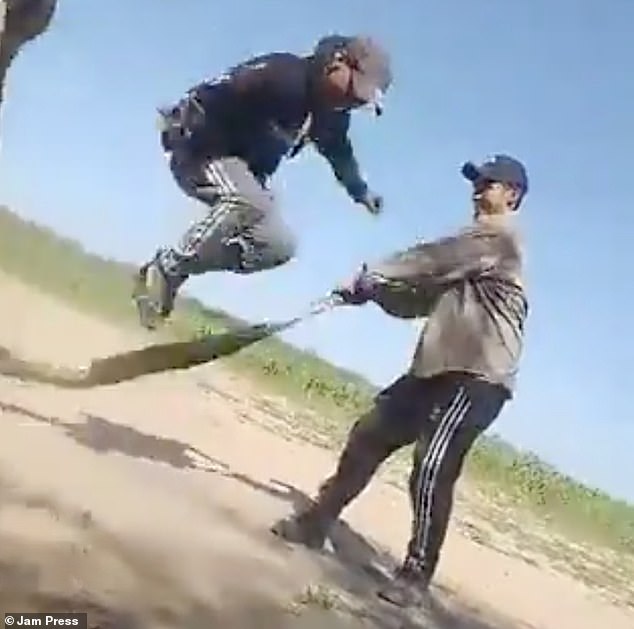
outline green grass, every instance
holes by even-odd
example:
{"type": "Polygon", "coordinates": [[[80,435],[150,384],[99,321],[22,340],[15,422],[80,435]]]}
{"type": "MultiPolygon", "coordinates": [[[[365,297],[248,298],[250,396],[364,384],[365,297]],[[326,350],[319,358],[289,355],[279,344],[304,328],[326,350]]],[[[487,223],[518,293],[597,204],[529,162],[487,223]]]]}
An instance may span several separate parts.
{"type": "MultiPolygon", "coordinates": [[[[614,499],[601,491],[585,486],[562,474],[530,453],[519,452],[503,441],[494,437],[482,438],[469,457],[466,467],[466,475],[491,495],[501,497],[507,502],[531,509],[546,521],[581,539],[600,543],[620,552],[634,555],[634,506],[614,499]]],[[[136,325],[135,314],[129,298],[133,266],[103,258],[85,252],[81,246],[33,223],[26,222],[6,209],[0,207],[0,268],[82,310],[124,325],[136,325]]],[[[255,378],[262,384],[328,417],[325,425],[336,426],[337,437],[333,443],[340,441],[352,417],[370,405],[375,388],[358,375],[335,367],[312,353],[300,350],[273,337],[250,347],[226,362],[255,378]]],[[[206,308],[197,300],[185,299],[180,304],[171,328],[174,335],[181,338],[190,336],[202,328],[224,329],[237,320],[224,313],[206,308]]]]}

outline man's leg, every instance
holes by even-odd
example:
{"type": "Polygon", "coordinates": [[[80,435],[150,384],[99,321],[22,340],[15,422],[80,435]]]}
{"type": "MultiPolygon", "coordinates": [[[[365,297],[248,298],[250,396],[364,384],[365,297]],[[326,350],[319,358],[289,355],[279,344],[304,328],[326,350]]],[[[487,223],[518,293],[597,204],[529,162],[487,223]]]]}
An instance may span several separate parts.
{"type": "Polygon", "coordinates": [[[417,605],[424,601],[426,591],[435,571],[446,534],[453,503],[454,485],[460,474],[466,456],[476,439],[498,416],[507,398],[506,392],[499,387],[466,376],[460,377],[448,375],[433,380],[436,393],[431,389],[430,393],[434,398],[431,412],[415,449],[413,469],[410,478],[410,495],[413,511],[412,533],[407,550],[406,558],[391,585],[378,593],[381,597],[399,606],[417,605]]]}
{"type": "Polygon", "coordinates": [[[402,376],[379,394],[372,409],[356,421],[349,434],[347,442],[340,456],[335,473],[324,481],[319,489],[317,497],[304,512],[275,523],[272,528],[272,532],[289,541],[306,545],[312,548],[321,548],[332,525],[346,506],[363,491],[380,465],[396,450],[414,441],[421,430],[418,421],[427,402],[425,381],[409,376],[402,376]]]}
{"type": "Polygon", "coordinates": [[[178,290],[189,276],[212,271],[231,271],[237,273],[250,273],[273,268],[289,261],[295,253],[295,240],[279,215],[272,194],[261,185],[242,160],[235,158],[225,158],[196,163],[172,156],[171,169],[178,184],[188,195],[206,204],[209,209],[204,217],[190,226],[175,246],[159,248],[152,260],[140,269],[134,296],[137,303],[142,324],[150,329],[171,313],[178,290]]]}

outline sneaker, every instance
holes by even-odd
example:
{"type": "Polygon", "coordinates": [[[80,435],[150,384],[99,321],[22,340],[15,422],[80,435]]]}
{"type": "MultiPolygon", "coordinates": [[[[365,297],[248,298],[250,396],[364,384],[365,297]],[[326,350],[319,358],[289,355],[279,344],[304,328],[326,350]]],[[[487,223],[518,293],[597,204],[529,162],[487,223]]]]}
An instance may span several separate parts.
{"type": "Polygon", "coordinates": [[[141,267],[136,278],[133,296],[137,309],[141,325],[149,330],[154,330],[170,315],[173,309],[175,295],[169,286],[164,274],[155,262],[141,267]]]}
{"type": "Polygon", "coordinates": [[[401,608],[424,607],[429,603],[429,595],[430,575],[416,562],[412,560],[406,560],[402,567],[397,571],[389,584],[378,591],[377,594],[383,600],[401,608]]]}
{"type": "Polygon", "coordinates": [[[270,529],[272,533],[290,543],[303,545],[313,550],[322,550],[325,544],[327,535],[325,528],[307,515],[300,515],[298,516],[293,516],[277,521],[270,529]]]}

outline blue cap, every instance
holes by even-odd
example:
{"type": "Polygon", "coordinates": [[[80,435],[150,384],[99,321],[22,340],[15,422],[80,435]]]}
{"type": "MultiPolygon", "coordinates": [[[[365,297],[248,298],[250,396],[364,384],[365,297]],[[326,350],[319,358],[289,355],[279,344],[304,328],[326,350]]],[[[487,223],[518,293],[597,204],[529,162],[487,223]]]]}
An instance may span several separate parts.
{"type": "Polygon", "coordinates": [[[523,196],[528,190],[528,175],[525,167],[521,162],[514,158],[503,154],[496,154],[480,165],[476,165],[472,162],[467,162],[462,166],[461,173],[467,179],[473,182],[479,179],[485,179],[490,181],[508,184],[518,188],[523,196]]]}

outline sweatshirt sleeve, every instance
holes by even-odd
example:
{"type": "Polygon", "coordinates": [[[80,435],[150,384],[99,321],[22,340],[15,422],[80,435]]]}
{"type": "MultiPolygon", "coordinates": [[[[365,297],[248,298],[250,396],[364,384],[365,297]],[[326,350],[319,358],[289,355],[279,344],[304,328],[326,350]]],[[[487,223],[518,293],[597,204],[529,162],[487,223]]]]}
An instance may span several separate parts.
{"type": "Polygon", "coordinates": [[[353,147],[348,134],[351,115],[347,112],[338,112],[330,115],[322,114],[316,117],[311,134],[313,140],[318,151],[330,164],[336,179],[344,187],[351,198],[355,201],[361,201],[367,193],[368,187],[360,172],[359,165],[355,156],[353,147]]]}
{"type": "Polygon", "coordinates": [[[402,318],[422,317],[427,316],[443,292],[453,284],[480,275],[497,266],[504,255],[509,240],[501,233],[492,231],[470,230],[459,234],[434,241],[419,244],[391,256],[374,266],[368,269],[368,278],[372,287],[372,300],[389,314],[402,318]]]}

